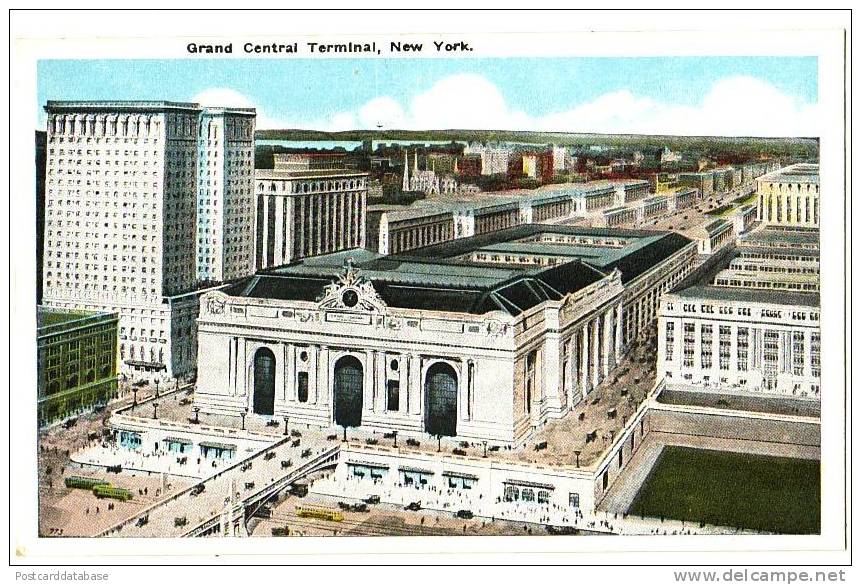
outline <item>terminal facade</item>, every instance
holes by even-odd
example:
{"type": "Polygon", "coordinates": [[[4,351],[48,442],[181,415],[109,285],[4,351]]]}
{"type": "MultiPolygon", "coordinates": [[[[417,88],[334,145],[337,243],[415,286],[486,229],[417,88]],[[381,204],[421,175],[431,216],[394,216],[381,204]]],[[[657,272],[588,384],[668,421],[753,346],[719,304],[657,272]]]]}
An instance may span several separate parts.
{"type": "Polygon", "coordinates": [[[338,426],[458,437],[514,444],[551,419],[563,416],[611,372],[636,332],[653,318],[660,294],[682,279],[693,267],[696,245],[679,234],[531,225],[429,247],[413,253],[383,257],[364,251],[335,254],[268,271],[204,296],[198,326],[200,361],[195,403],[204,412],[238,415],[247,412],[325,427],[338,426]]]}

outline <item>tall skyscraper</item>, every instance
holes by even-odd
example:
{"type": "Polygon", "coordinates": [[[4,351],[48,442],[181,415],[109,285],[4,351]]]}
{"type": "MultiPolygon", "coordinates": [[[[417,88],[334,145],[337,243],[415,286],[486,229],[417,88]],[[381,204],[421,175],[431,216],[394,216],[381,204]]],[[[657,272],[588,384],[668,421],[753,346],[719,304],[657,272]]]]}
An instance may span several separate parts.
{"type": "Polygon", "coordinates": [[[134,376],[171,377],[192,371],[196,361],[195,320],[202,283],[211,284],[253,273],[253,144],[255,113],[253,109],[210,109],[197,104],[156,101],[47,102],[47,152],[43,303],[50,307],[119,312],[120,370],[134,376]]]}

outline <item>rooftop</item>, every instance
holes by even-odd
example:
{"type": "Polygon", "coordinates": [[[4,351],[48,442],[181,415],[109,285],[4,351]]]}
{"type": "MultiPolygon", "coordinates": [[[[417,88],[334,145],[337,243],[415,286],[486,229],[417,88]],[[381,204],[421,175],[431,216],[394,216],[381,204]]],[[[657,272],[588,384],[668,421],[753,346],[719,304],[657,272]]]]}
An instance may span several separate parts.
{"type": "Polygon", "coordinates": [[[731,302],[762,303],[776,305],[820,307],[820,298],[818,293],[808,293],[785,291],[767,291],[737,287],[715,286],[713,283],[717,274],[728,267],[731,261],[737,256],[741,249],[733,245],[729,245],[715,253],[680,282],[670,293],[681,298],[708,299],[731,302]]]}
{"type": "Polygon", "coordinates": [[[229,286],[224,292],[229,295],[313,302],[322,296],[324,288],[342,274],[344,262],[349,258],[364,277],[371,281],[376,291],[389,307],[434,310],[476,314],[498,311],[516,315],[547,300],[561,300],[564,296],[605,278],[618,268],[623,282],[627,282],[691,242],[686,237],[670,232],[587,228],[568,226],[525,225],[475,237],[461,239],[389,256],[381,256],[366,250],[353,250],[303,260],[293,264],[267,270],[229,286]],[[529,263],[478,263],[465,256],[480,250],[559,256],[563,262],[550,267],[529,263]],[[623,242],[621,246],[588,245],[522,241],[544,233],[612,238],[614,243],[623,242]]]}
{"type": "Polygon", "coordinates": [[[196,103],[159,100],[66,100],[60,101],[48,100],[44,108],[47,113],[71,113],[84,112],[115,111],[119,110],[137,112],[141,111],[156,112],[171,110],[185,110],[256,115],[256,108],[220,107],[206,107],[196,103]]]}
{"type": "Polygon", "coordinates": [[[95,321],[106,318],[117,318],[116,314],[103,312],[60,310],[41,306],[37,306],[37,336],[41,336],[46,335],[67,329],[71,326],[87,325],[95,321]]]}
{"type": "Polygon", "coordinates": [[[819,165],[808,163],[798,163],[764,175],[758,178],[758,181],[769,182],[781,182],[804,183],[819,184],[819,165]]]}

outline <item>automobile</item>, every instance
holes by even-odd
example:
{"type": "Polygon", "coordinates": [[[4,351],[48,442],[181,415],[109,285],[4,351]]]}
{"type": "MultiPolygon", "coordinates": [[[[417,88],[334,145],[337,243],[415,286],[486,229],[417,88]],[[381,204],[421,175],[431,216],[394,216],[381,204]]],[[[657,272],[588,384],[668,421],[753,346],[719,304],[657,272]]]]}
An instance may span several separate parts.
{"type": "Polygon", "coordinates": [[[273,451],[269,451],[271,452],[267,452],[264,456],[264,460],[267,461],[268,461],[276,457],[276,453],[273,451]]]}
{"type": "Polygon", "coordinates": [[[350,506],[350,510],[354,512],[361,512],[359,513],[368,512],[369,510],[369,506],[365,503],[355,503],[350,506]]]}
{"type": "Polygon", "coordinates": [[[182,527],[187,525],[187,518],[188,517],[185,516],[181,517],[175,517],[174,522],[174,526],[177,527],[182,527]]]}
{"type": "Polygon", "coordinates": [[[190,495],[194,496],[198,496],[199,495],[205,491],[205,484],[201,483],[196,485],[191,489],[190,495]]]}
{"type": "Polygon", "coordinates": [[[292,460],[282,460],[281,463],[281,469],[285,469],[289,468],[292,464],[292,460]]]}
{"type": "Polygon", "coordinates": [[[367,504],[373,505],[381,503],[380,502],[380,497],[377,495],[371,495],[366,498],[363,501],[367,504]]]}
{"type": "Polygon", "coordinates": [[[147,524],[149,520],[147,515],[141,517],[137,520],[136,525],[137,527],[141,527],[147,524]]]}
{"type": "Polygon", "coordinates": [[[405,510],[415,511],[419,511],[422,508],[420,503],[418,502],[410,502],[405,508],[405,510]]]}
{"type": "Polygon", "coordinates": [[[341,510],[345,510],[346,511],[351,509],[352,505],[349,503],[342,501],[338,501],[338,506],[341,510]]]}
{"type": "Polygon", "coordinates": [[[456,517],[462,519],[472,519],[474,516],[473,512],[470,510],[465,509],[461,509],[456,512],[456,517]]]}
{"type": "Polygon", "coordinates": [[[272,508],[268,505],[263,505],[255,512],[254,516],[258,518],[268,519],[272,517],[272,508]]]}
{"type": "Polygon", "coordinates": [[[308,493],[308,488],[307,484],[298,484],[298,483],[290,486],[289,490],[291,494],[300,498],[306,496],[308,493]]]}

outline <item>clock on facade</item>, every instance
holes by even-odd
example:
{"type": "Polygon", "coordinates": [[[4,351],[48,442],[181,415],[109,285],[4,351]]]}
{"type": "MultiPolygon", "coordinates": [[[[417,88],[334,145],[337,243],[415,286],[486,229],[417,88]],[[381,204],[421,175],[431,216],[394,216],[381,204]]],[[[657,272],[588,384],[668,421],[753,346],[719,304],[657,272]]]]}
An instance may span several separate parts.
{"type": "Polygon", "coordinates": [[[345,307],[350,308],[355,307],[358,303],[359,299],[358,295],[355,290],[351,289],[347,289],[342,293],[341,298],[342,303],[345,307]]]}

